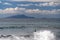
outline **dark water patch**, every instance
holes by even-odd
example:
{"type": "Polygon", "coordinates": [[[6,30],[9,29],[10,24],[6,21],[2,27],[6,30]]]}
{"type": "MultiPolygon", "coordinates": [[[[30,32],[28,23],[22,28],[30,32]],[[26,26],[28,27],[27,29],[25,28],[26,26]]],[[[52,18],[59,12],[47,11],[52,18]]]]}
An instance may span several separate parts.
{"type": "Polygon", "coordinates": [[[27,28],[24,26],[18,27],[16,26],[12,26],[8,27],[0,27],[0,29],[18,29],[27,28]]]}

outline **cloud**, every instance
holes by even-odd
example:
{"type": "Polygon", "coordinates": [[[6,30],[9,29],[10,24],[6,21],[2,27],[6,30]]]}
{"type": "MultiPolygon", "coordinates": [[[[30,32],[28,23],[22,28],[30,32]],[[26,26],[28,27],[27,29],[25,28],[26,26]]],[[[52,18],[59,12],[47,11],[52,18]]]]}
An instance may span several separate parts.
{"type": "Polygon", "coordinates": [[[1,0],[0,3],[2,3],[1,0]]]}
{"type": "Polygon", "coordinates": [[[5,2],[0,1],[0,3],[2,3],[4,5],[13,5],[11,3],[5,2]]]}
{"type": "Polygon", "coordinates": [[[39,14],[56,14],[60,12],[60,9],[47,10],[43,10],[35,9],[29,9],[16,7],[17,8],[7,8],[3,10],[0,10],[0,13],[6,13],[10,14],[8,13],[13,14],[20,14],[24,13],[25,15],[25,13],[32,14],[34,13],[39,14]]]}
{"type": "Polygon", "coordinates": [[[30,14],[34,13],[39,14],[56,14],[60,13],[60,9],[56,10],[57,9],[49,10],[45,10],[33,9],[34,10],[30,9],[25,11],[28,13],[32,13],[30,14]]]}
{"type": "Polygon", "coordinates": [[[39,2],[52,2],[50,1],[54,2],[58,2],[60,0],[28,0],[30,1],[37,2],[41,1],[39,2]]]}
{"type": "Polygon", "coordinates": [[[60,3],[54,2],[47,2],[39,4],[34,4],[37,6],[56,6],[60,5],[60,3]]]}
{"type": "MultiPolygon", "coordinates": [[[[10,16],[23,14],[29,16],[38,17],[39,16],[40,18],[40,15],[53,15],[51,16],[58,14],[60,14],[60,9],[47,10],[34,9],[29,9],[16,7],[14,8],[12,8],[0,9],[0,15],[5,15],[3,16],[2,17],[9,17],[10,16]]],[[[56,16],[55,15],[55,17],[56,17],[56,16]]],[[[1,17],[0,17],[0,18],[1,18],[1,17]]]]}
{"type": "Polygon", "coordinates": [[[25,8],[21,8],[15,7],[17,8],[7,8],[3,10],[0,10],[0,13],[6,14],[10,14],[8,13],[13,14],[20,13],[25,10],[25,8]]]}
{"type": "Polygon", "coordinates": [[[5,2],[5,3],[2,4],[6,5],[13,5],[11,3],[5,2]]]}
{"type": "Polygon", "coordinates": [[[34,4],[32,4],[17,4],[17,6],[30,6],[34,4]]]}
{"type": "Polygon", "coordinates": [[[60,2],[60,0],[9,0],[12,1],[27,1],[38,2],[52,2],[50,1],[55,2],[60,2]]]}
{"type": "Polygon", "coordinates": [[[56,2],[45,2],[41,3],[37,4],[38,3],[34,4],[30,3],[31,4],[17,4],[17,6],[32,6],[30,5],[35,6],[39,6],[37,7],[41,6],[39,7],[44,6],[49,6],[53,7],[58,6],[60,5],[60,3],[56,2]]]}

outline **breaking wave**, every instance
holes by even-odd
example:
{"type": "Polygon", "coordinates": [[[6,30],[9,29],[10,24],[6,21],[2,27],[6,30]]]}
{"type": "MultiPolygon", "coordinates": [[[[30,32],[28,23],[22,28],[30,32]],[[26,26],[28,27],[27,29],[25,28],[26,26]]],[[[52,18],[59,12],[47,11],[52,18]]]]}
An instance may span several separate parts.
{"type": "Polygon", "coordinates": [[[18,36],[12,35],[4,36],[0,37],[0,40],[56,40],[55,37],[54,33],[48,30],[41,30],[39,31],[33,32],[33,36],[30,35],[29,34],[29,38],[27,35],[28,38],[27,38],[24,36],[18,36]],[[31,36],[31,39],[30,37],[31,36]]]}

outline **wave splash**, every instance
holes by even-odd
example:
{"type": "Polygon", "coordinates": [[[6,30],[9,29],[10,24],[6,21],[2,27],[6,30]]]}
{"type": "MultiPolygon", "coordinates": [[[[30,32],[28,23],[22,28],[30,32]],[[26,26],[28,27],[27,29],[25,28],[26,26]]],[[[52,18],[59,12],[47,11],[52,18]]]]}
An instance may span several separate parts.
{"type": "MultiPolygon", "coordinates": [[[[0,40],[32,40],[32,39],[35,40],[56,40],[55,37],[54,33],[48,30],[39,30],[41,31],[37,31],[33,33],[33,37],[31,38],[27,37],[30,39],[27,39],[27,38],[23,36],[22,38],[20,35],[20,37],[13,35],[8,38],[4,38],[6,39],[2,38],[2,39],[0,37],[0,40]]],[[[31,35],[30,34],[30,36],[31,36],[31,35]]]]}
{"type": "Polygon", "coordinates": [[[34,32],[34,40],[55,40],[55,36],[54,33],[48,30],[42,30],[40,31],[34,32]]]}

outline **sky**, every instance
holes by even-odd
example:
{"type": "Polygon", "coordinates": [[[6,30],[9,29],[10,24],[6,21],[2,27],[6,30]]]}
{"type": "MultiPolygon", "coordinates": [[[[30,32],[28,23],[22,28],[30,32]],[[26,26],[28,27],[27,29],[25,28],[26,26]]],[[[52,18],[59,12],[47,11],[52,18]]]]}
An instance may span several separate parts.
{"type": "Polygon", "coordinates": [[[60,0],[0,0],[0,18],[10,17],[11,16],[18,15],[22,15],[23,14],[27,16],[30,16],[38,18],[60,18],[60,0]]]}
{"type": "Polygon", "coordinates": [[[3,1],[28,1],[39,2],[39,1],[42,2],[40,1],[47,2],[45,1],[49,2],[47,1],[51,2],[50,1],[56,2],[60,2],[60,0],[0,0],[3,1]]]}

